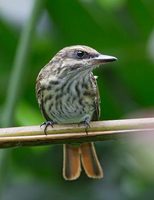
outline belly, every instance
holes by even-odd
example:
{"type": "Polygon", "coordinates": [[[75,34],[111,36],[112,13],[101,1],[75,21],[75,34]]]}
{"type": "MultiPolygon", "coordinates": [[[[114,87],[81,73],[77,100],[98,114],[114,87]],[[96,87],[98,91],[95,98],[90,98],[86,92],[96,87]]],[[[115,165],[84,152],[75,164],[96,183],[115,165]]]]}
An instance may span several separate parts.
{"type": "Polygon", "coordinates": [[[66,94],[58,97],[56,96],[51,96],[53,97],[44,103],[44,107],[45,111],[49,118],[55,122],[60,124],[61,123],[65,124],[66,123],[79,123],[83,121],[88,118],[90,122],[94,111],[94,106],[93,99],[89,97],[85,96],[79,96],[81,97],[69,95],[69,93],[66,94]]]}

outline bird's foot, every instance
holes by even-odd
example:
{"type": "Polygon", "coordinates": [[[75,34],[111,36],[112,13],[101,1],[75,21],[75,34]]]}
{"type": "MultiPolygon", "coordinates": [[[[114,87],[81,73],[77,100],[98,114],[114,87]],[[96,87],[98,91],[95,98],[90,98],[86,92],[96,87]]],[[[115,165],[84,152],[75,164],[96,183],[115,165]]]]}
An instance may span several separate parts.
{"type": "Polygon", "coordinates": [[[43,122],[40,126],[40,127],[45,126],[44,129],[44,134],[47,135],[47,130],[48,126],[51,126],[53,129],[53,125],[56,124],[52,121],[45,121],[47,122],[43,122]]]}
{"type": "Polygon", "coordinates": [[[88,128],[90,128],[90,122],[89,118],[85,118],[85,120],[81,122],[80,122],[79,126],[80,124],[83,125],[85,127],[85,131],[88,136],[88,128]]]}

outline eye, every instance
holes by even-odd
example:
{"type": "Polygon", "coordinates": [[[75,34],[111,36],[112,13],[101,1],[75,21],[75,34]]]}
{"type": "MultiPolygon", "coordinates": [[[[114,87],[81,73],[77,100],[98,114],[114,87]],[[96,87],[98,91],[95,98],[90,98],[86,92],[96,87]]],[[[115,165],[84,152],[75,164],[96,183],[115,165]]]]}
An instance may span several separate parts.
{"type": "Polygon", "coordinates": [[[86,53],[86,52],[79,50],[79,52],[78,50],[76,54],[78,58],[82,58],[85,57],[86,53]]]}

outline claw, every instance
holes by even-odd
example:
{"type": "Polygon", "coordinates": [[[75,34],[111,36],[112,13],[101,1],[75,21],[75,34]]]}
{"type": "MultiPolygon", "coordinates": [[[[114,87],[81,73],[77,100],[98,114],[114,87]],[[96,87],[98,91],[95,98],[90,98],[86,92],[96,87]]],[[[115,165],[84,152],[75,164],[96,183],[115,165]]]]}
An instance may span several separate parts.
{"type": "Polygon", "coordinates": [[[48,126],[51,126],[53,129],[54,122],[52,121],[45,121],[47,122],[43,122],[40,126],[41,128],[44,124],[45,125],[44,130],[45,135],[47,135],[47,130],[48,126]]]}
{"type": "Polygon", "coordinates": [[[82,124],[84,125],[86,134],[88,135],[88,128],[90,128],[90,123],[89,119],[86,118],[86,119],[79,124],[79,125],[82,124]]]}

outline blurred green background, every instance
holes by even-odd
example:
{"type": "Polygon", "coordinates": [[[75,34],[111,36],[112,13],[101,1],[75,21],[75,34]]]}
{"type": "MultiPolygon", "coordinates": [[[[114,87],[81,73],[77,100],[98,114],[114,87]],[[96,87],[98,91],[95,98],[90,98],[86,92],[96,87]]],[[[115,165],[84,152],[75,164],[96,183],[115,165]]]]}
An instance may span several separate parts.
{"type": "MultiPolygon", "coordinates": [[[[154,0],[148,0],[64,0],[66,1],[58,0],[53,1],[47,0],[26,1],[16,0],[0,0],[0,121],[1,127],[10,126],[36,125],[41,124],[44,120],[40,113],[35,96],[35,80],[40,70],[51,58],[57,51],[66,46],[77,44],[81,44],[88,45],[103,53],[118,57],[118,62],[101,67],[95,70],[95,74],[99,76],[98,82],[101,98],[101,120],[127,118],[154,116],[154,31],[154,0]]],[[[91,180],[86,177],[84,172],[78,181],[70,182],[64,181],[61,174],[62,168],[62,145],[28,148],[16,148],[9,150],[0,150],[0,200],[7,200],[17,199],[28,200],[40,200],[59,199],[76,200],[80,199],[99,200],[108,199],[113,200],[150,199],[154,199],[154,136],[147,134],[143,138],[135,137],[125,140],[121,140],[101,142],[96,142],[97,150],[104,169],[105,177],[101,180],[91,180]]]]}

